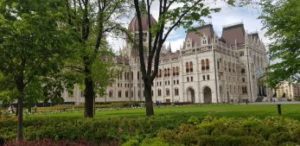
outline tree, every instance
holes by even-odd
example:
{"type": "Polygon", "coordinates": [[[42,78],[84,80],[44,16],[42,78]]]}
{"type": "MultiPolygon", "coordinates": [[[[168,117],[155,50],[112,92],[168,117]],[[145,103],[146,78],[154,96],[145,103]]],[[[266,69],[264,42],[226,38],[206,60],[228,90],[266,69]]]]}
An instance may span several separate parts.
{"type": "Polygon", "coordinates": [[[164,43],[171,32],[172,31],[177,28],[182,27],[190,30],[195,21],[196,22],[204,23],[203,22],[202,18],[211,14],[211,12],[215,12],[220,9],[213,9],[204,4],[204,0],[163,0],[155,1],[158,2],[158,10],[159,11],[157,24],[152,24],[150,19],[151,17],[152,3],[153,5],[154,0],[146,0],[146,2],[143,0],[134,0],[134,5],[138,22],[139,29],[138,42],[134,47],[138,47],[140,60],[140,67],[144,84],[144,92],[146,108],[146,115],[149,116],[154,115],[153,104],[151,90],[155,77],[158,71],[159,62],[161,49],[164,43]],[[149,43],[146,48],[143,42],[142,17],[146,15],[148,19],[148,31],[149,37],[147,37],[149,43]],[[148,55],[146,57],[144,53],[147,50],[148,55]]]}
{"type": "Polygon", "coordinates": [[[18,130],[17,139],[22,142],[23,138],[23,110],[24,102],[29,103],[33,94],[29,94],[36,89],[32,89],[32,87],[42,86],[45,83],[41,81],[47,78],[53,78],[53,75],[60,71],[63,65],[63,61],[69,53],[68,47],[69,37],[67,29],[60,23],[64,20],[61,10],[63,3],[59,0],[29,0],[25,1],[13,0],[2,0],[0,4],[0,73],[4,76],[1,81],[4,81],[8,83],[6,88],[1,88],[15,94],[10,94],[11,97],[16,97],[18,105],[18,130]]]}
{"type": "Polygon", "coordinates": [[[270,66],[268,70],[268,77],[267,81],[271,87],[275,87],[279,82],[284,80],[295,81],[300,81],[300,32],[300,4],[298,0],[280,0],[276,1],[268,0],[264,0],[261,4],[263,11],[260,17],[267,31],[266,35],[269,36],[272,42],[269,46],[270,59],[272,64],[270,66]]]}
{"type": "Polygon", "coordinates": [[[122,14],[123,10],[123,5],[126,4],[124,0],[97,0],[93,1],[87,0],[66,0],[68,14],[67,20],[68,26],[74,30],[74,34],[76,38],[77,46],[77,53],[78,57],[70,61],[69,68],[77,73],[77,74],[83,78],[77,82],[81,82],[83,79],[84,89],[85,104],[84,117],[94,117],[94,105],[96,93],[95,89],[96,90],[100,89],[103,93],[103,88],[105,88],[108,83],[109,76],[110,72],[108,72],[109,64],[111,64],[107,61],[100,60],[100,58],[104,58],[110,56],[111,52],[108,48],[106,41],[105,35],[115,29],[119,24],[115,20],[122,14]]]}

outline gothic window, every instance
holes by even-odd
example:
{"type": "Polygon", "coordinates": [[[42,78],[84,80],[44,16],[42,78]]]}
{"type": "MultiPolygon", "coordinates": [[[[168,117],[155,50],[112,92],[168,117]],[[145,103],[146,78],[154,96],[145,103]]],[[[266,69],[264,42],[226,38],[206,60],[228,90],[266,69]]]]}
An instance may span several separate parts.
{"type": "Polygon", "coordinates": [[[247,87],[243,86],[242,88],[242,92],[243,94],[247,94],[247,87]]]}
{"type": "Polygon", "coordinates": [[[191,82],[193,82],[193,77],[191,77],[191,82]]]}
{"type": "Polygon", "coordinates": [[[178,77],[179,73],[179,67],[176,67],[176,74],[178,77]]]}
{"type": "Polygon", "coordinates": [[[137,79],[139,80],[140,79],[140,75],[138,71],[137,73],[137,79]]]}
{"type": "Polygon", "coordinates": [[[207,76],[207,80],[210,80],[210,76],[208,74],[207,76]]]}
{"type": "Polygon", "coordinates": [[[179,89],[177,88],[175,88],[174,92],[175,96],[178,96],[179,94],[179,89]]]}
{"type": "Polygon", "coordinates": [[[173,76],[177,75],[176,74],[176,68],[174,66],[172,69],[173,73],[173,76]]]}
{"type": "Polygon", "coordinates": [[[189,70],[189,64],[190,63],[186,62],[186,71],[188,74],[189,70]]]}
{"type": "Polygon", "coordinates": [[[162,75],[162,70],[160,68],[158,72],[158,77],[161,77],[162,75]]]}
{"type": "Polygon", "coordinates": [[[161,89],[158,89],[157,95],[160,96],[161,96],[161,89]]]}
{"type": "Polygon", "coordinates": [[[113,96],[113,91],[111,89],[109,92],[109,97],[112,98],[113,96]]]}
{"type": "Polygon", "coordinates": [[[189,64],[189,71],[192,72],[193,72],[193,63],[191,61],[189,64]]]}
{"type": "Polygon", "coordinates": [[[166,89],[166,96],[170,96],[170,90],[168,89],[166,89]]]}
{"type": "Polygon", "coordinates": [[[205,69],[205,62],[202,58],[201,62],[201,66],[203,72],[205,69]]]}
{"type": "Polygon", "coordinates": [[[209,65],[209,59],[206,59],[206,70],[209,70],[210,66],[209,65]]]}
{"type": "Polygon", "coordinates": [[[122,96],[122,91],[118,91],[118,97],[121,98],[122,96]]]}
{"type": "Polygon", "coordinates": [[[129,96],[129,94],[127,90],[125,93],[125,97],[128,98],[129,96]]]}
{"type": "Polygon", "coordinates": [[[201,76],[203,77],[203,80],[205,80],[205,75],[201,76]]]}
{"type": "Polygon", "coordinates": [[[207,38],[204,36],[202,39],[202,44],[207,44],[207,38]]]}

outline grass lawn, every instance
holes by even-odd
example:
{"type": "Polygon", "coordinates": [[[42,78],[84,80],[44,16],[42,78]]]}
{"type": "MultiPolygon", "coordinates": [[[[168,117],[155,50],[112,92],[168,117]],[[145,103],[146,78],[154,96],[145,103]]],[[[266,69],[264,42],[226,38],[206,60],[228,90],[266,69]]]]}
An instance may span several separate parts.
{"type": "MultiPolygon", "coordinates": [[[[176,118],[174,119],[194,116],[202,118],[207,115],[210,115],[220,117],[252,117],[263,118],[269,116],[277,116],[277,109],[276,105],[267,104],[263,105],[251,104],[246,105],[244,104],[213,104],[209,105],[199,104],[194,105],[178,106],[167,106],[155,107],[155,117],[162,117],[176,118]]],[[[127,108],[125,109],[97,109],[95,119],[119,118],[133,118],[144,117],[145,113],[145,108],[127,108]]],[[[28,119],[51,118],[62,118],[66,117],[71,118],[83,118],[83,110],[78,110],[76,111],[59,112],[47,113],[39,113],[31,115],[28,115],[24,118],[28,119]]],[[[300,120],[300,104],[293,104],[291,105],[282,105],[282,116],[300,120]]]]}

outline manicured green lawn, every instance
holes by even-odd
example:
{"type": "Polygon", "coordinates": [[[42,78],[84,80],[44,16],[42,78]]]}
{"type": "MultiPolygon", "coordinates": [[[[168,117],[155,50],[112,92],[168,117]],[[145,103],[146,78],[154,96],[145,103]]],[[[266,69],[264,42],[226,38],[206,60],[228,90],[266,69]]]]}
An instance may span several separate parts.
{"type": "MultiPolygon", "coordinates": [[[[241,104],[240,105],[234,104],[213,104],[209,105],[197,104],[198,105],[175,106],[167,106],[155,107],[155,116],[158,117],[166,117],[164,116],[170,117],[179,118],[195,116],[201,118],[207,115],[210,115],[220,117],[252,117],[263,118],[269,116],[277,116],[277,110],[276,105],[264,104],[266,105],[247,104],[249,105],[241,104]]],[[[102,119],[120,117],[132,118],[143,117],[145,114],[145,108],[128,108],[126,109],[97,109],[95,119],[102,119]]],[[[66,117],[71,118],[83,118],[83,110],[78,110],[76,111],[59,112],[51,113],[40,113],[26,116],[26,119],[47,118],[62,118],[66,117]]],[[[282,105],[282,116],[300,120],[300,104],[294,104],[292,105],[282,105]]]]}

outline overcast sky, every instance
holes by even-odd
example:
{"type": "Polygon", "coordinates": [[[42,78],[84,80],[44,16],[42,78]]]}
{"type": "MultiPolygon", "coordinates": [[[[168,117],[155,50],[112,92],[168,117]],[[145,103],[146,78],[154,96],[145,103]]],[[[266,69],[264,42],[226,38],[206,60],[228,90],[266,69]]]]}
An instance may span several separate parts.
{"type": "MultiPolygon", "coordinates": [[[[264,36],[265,30],[261,30],[263,26],[261,22],[258,18],[261,12],[260,8],[257,6],[236,7],[230,6],[221,2],[214,2],[209,4],[213,7],[220,7],[221,11],[217,13],[212,14],[210,18],[206,18],[204,19],[206,23],[212,23],[214,29],[218,36],[221,36],[222,31],[222,27],[239,23],[243,23],[246,31],[247,33],[258,32],[260,37],[265,44],[266,44],[270,41],[264,36]]],[[[185,38],[186,33],[184,29],[177,29],[170,34],[167,40],[166,45],[171,44],[172,48],[173,51],[178,50],[182,45],[185,38]]],[[[118,38],[115,36],[110,36],[108,39],[112,47],[115,51],[119,51],[119,49],[124,47],[126,42],[120,38],[118,38]]],[[[156,18],[158,17],[158,12],[155,8],[155,3],[151,12],[155,19],[156,18]]],[[[130,19],[124,20],[125,25],[129,25],[128,24],[132,18],[128,18],[130,19]]]]}

